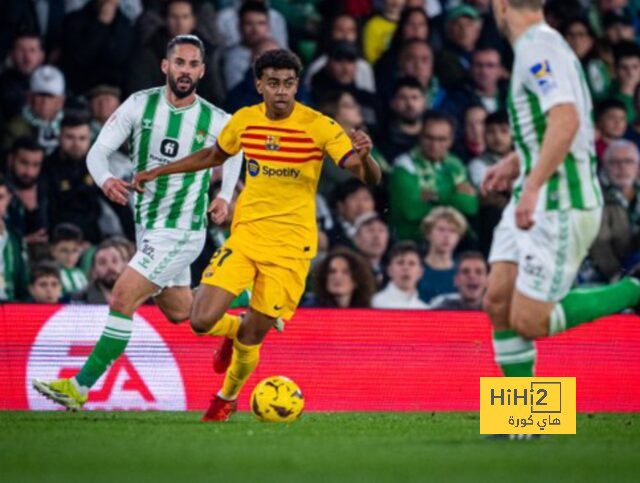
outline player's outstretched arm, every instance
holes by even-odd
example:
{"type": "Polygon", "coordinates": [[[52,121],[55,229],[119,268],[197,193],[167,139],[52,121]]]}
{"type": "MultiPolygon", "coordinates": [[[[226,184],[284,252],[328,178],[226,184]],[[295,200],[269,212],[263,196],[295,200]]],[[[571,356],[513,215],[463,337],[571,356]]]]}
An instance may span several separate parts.
{"type": "Polygon", "coordinates": [[[350,136],[352,140],[353,146],[356,153],[353,154],[344,162],[343,167],[349,170],[358,178],[366,184],[372,185],[376,185],[380,183],[382,175],[380,167],[370,154],[373,144],[370,137],[363,130],[354,130],[350,136]]]}
{"type": "Polygon", "coordinates": [[[229,156],[216,146],[212,146],[197,151],[177,161],[142,172],[136,174],[134,180],[133,185],[137,192],[144,192],[144,183],[152,181],[161,175],[166,175],[180,173],[194,172],[206,169],[223,164],[229,156]]]}

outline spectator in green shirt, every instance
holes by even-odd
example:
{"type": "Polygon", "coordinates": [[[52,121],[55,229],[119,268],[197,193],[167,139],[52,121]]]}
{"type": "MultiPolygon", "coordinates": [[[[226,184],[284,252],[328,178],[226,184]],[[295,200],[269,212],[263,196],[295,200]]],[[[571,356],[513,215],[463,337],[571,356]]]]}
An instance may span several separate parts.
{"type": "Polygon", "coordinates": [[[426,114],[419,140],[419,144],[410,151],[400,156],[395,160],[390,185],[391,226],[396,239],[402,240],[407,239],[419,242],[421,238],[420,229],[420,221],[436,206],[451,206],[468,216],[475,215],[478,209],[478,196],[468,180],[466,169],[460,159],[450,153],[455,131],[455,123],[448,115],[433,111],[426,114]]]}
{"type": "Polygon", "coordinates": [[[4,177],[0,176],[0,302],[17,300],[25,298],[28,279],[26,260],[23,242],[5,222],[5,218],[8,206],[11,200],[11,193],[6,185],[4,177]]]}
{"type": "Polygon", "coordinates": [[[84,290],[88,284],[87,279],[82,269],[78,267],[78,261],[82,253],[83,234],[80,228],[73,224],[69,223],[61,223],[56,225],[53,231],[51,243],[51,254],[60,271],[60,276],[64,295],[67,295],[84,290]]]}
{"type": "Polygon", "coordinates": [[[625,105],[628,121],[633,122],[635,118],[635,113],[633,100],[633,96],[636,88],[640,83],[640,46],[633,42],[629,41],[623,41],[614,48],[615,64],[615,73],[616,79],[611,88],[610,96],[621,101],[625,105]]]}

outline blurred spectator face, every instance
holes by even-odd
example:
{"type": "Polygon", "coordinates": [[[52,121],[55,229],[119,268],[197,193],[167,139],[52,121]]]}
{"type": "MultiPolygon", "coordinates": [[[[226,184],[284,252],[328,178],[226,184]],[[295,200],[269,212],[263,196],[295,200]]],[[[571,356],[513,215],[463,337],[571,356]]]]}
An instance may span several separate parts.
{"type": "Polygon", "coordinates": [[[597,0],[597,7],[600,12],[605,12],[625,8],[628,4],[628,0],[597,0]]]}
{"type": "Polygon", "coordinates": [[[466,259],[461,261],[454,279],[454,283],[457,288],[463,300],[473,303],[481,303],[487,286],[488,276],[487,266],[483,260],[477,259],[466,259]]]}
{"type": "Polygon", "coordinates": [[[0,185],[0,222],[3,220],[7,212],[7,208],[11,200],[11,194],[7,186],[3,184],[4,185],[0,185]]]}
{"type": "Polygon", "coordinates": [[[91,117],[101,124],[104,124],[120,105],[120,101],[118,97],[111,94],[106,93],[93,96],[89,102],[89,108],[91,115],[91,117]]]}
{"type": "Polygon", "coordinates": [[[76,266],[82,251],[81,245],[79,242],[72,240],[62,240],[51,247],[51,255],[58,264],[66,268],[72,268],[76,266]]]}
{"type": "Polygon", "coordinates": [[[32,151],[25,149],[21,149],[14,153],[10,153],[8,159],[8,164],[12,177],[13,181],[19,189],[27,189],[33,187],[37,182],[40,175],[44,156],[43,151],[32,151]]]}
{"type": "Polygon", "coordinates": [[[278,43],[271,38],[260,41],[252,50],[253,61],[259,57],[266,52],[271,50],[275,50],[279,48],[278,43]]]}
{"type": "Polygon", "coordinates": [[[64,103],[64,96],[56,96],[48,94],[38,93],[28,93],[28,103],[34,115],[38,118],[45,121],[49,121],[53,120],[63,107],[64,103]]]}
{"type": "Polygon", "coordinates": [[[328,293],[335,297],[350,295],[355,291],[356,287],[355,281],[353,280],[348,261],[344,258],[336,255],[330,262],[327,277],[327,285],[326,289],[328,293]]]}
{"type": "Polygon", "coordinates": [[[433,55],[431,49],[426,42],[415,42],[402,49],[399,60],[399,68],[401,75],[406,76],[415,77],[424,88],[428,87],[433,74],[433,55]]]}
{"type": "Polygon", "coordinates": [[[631,146],[623,147],[613,148],[604,165],[606,175],[613,185],[622,190],[632,187],[637,179],[640,172],[640,161],[638,151],[631,146]]]}
{"type": "Polygon", "coordinates": [[[14,66],[18,71],[24,75],[29,75],[38,67],[43,63],[45,55],[39,37],[20,37],[15,42],[11,54],[11,59],[14,66]]]}
{"type": "Polygon", "coordinates": [[[480,35],[481,27],[481,22],[468,16],[462,16],[448,22],[447,29],[448,39],[454,44],[467,52],[473,51],[480,35]]]}
{"type": "Polygon", "coordinates": [[[354,238],[355,245],[359,252],[369,258],[378,258],[383,256],[387,249],[389,240],[389,231],[385,223],[378,219],[374,219],[368,223],[364,224],[357,232],[354,238]]]}
{"type": "Polygon", "coordinates": [[[410,87],[401,87],[391,101],[391,108],[394,114],[404,123],[414,123],[419,121],[425,110],[426,106],[424,95],[420,90],[410,87]]]}
{"type": "Polygon", "coordinates": [[[353,84],[355,80],[356,70],[356,61],[347,59],[332,59],[330,58],[327,63],[327,68],[330,76],[340,84],[345,86],[353,84]]]}
{"type": "Polygon", "coordinates": [[[77,126],[66,126],[62,128],[60,136],[60,150],[65,156],[74,160],[83,160],[88,152],[91,144],[91,137],[90,128],[88,124],[77,126]]]}
{"type": "Polygon", "coordinates": [[[414,12],[409,17],[404,25],[402,35],[403,39],[420,39],[427,40],[429,33],[429,26],[425,15],[418,12],[414,12]]]}
{"type": "Polygon", "coordinates": [[[444,121],[427,121],[424,126],[420,138],[421,149],[426,158],[438,162],[443,160],[449,152],[453,142],[453,130],[450,124],[444,121]]]}
{"type": "Polygon", "coordinates": [[[344,92],[339,99],[335,119],[346,132],[350,132],[351,129],[361,127],[363,123],[363,119],[360,106],[354,97],[349,92],[344,92]]]}
{"type": "Polygon", "coordinates": [[[385,0],[384,5],[384,10],[385,16],[391,19],[396,20],[399,18],[405,6],[406,0],[385,0]]]}
{"type": "Polygon", "coordinates": [[[610,45],[615,45],[619,44],[622,40],[635,41],[635,34],[634,30],[633,25],[631,25],[619,22],[608,26],[604,31],[604,37],[610,45]]]}
{"type": "Polygon", "coordinates": [[[51,304],[59,303],[58,302],[62,295],[62,286],[59,278],[52,275],[45,275],[36,279],[33,284],[29,284],[29,290],[32,297],[36,303],[51,304]]]}
{"type": "Polygon", "coordinates": [[[485,109],[479,106],[466,109],[464,120],[464,132],[465,140],[469,143],[484,145],[485,133],[485,120],[487,113],[485,109]]]}
{"type": "Polygon", "coordinates": [[[397,287],[406,292],[415,291],[417,286],[418,281],[422,278],[423,273],[423,269],[421,261],[417,253],[411,252],[407,252],[393,258],[388,265],[387,272],[391,280],[397,287]]]}
{"type": "Polygon", "coordinates": [[[494,153],[501,155],[506,155],[511,151],[512,145],[512,137],[509,124],[489,124],[485,130],[485,139],[487,148],[494,153]]]}
{"type": "Polygon", "coordinates": [[[569,44],[574,51],[578,58],[583,59],[593,47],[595,41],[591,36],[585,24],[579,20],[569,25],[565,33],[566,39],[569,44]]]}
{"type": "Polygon", "coordinates": [[[356,43],[358,38],[357,24],[354,18],[348,15],[339,15],[334,21],[332,25],[331,40],[336,41],[345,41],[353,43],[356,43]]]}
{"type": "Polygon", "coordinates": [[[429,245],[429,250],[439,254],[452,254],[460,240],[460,235],[456,225],[444,219],[439,219],[434,224],[427,238],[429,245]]]}
{"type": "Polygon", "coordinates": [[[604,138],[611,139],[618,139],[623,137],[627,127],[627,118],[626,113],[623,109],[615,108],[610,108],[601,115],[598,121],[598,128],[604,138]]]}
{"type": "Polygon", "coordinates": [[[492,92],[496,90],[501,74],[500,54],[497,50],[491,49],[477,51],[474,55],[471,64],[471,75],[475,85],[482,91],[492,92]]]}
{"type": "Polygon", "coordinates": [[[174,95],[179,98],[184,98],[189,96],[196,88],[200,80],[204,74],[204,64],[199,49],[193,45],[187,44],[176,45],[170,54],[168,59],[163,59],[162,64],[162,71],[166,76],[169,87],[174,95]]]}
{"type": "Polygon", "coordinates": [[[619,81],[622,86],[637,86],[640,81],[640,57],[630,56],[628,57],[624,57],[620,59],[616,66],[616,75],[619,81]]]}
{"type": "Polygon", "coordinates": [[[343,219],[351,223],[359,216],[365,213],[375,211],[375,206],[373,198],[369,190],[363,187],[347,196],[343,202],[338,202],[338,212],[343,219]]]}
{"type": "Polygon", "coordinates": [[[108,247],[100,250],[95,253],[92,274],[92,278],[96,281],[100,283],[105,287],[111,289],[114,285],[120,275],[126,267],[126,262],[121,251],[114,247],[108,247]]]}
{"type": "Polygon", "coordinates": [[[268,18],[268,16],[258,12],[246,12],[240,23],[240,31],[243,41],[246,46],[251,47],[263,40],[270,37],[270,28],[268,18]]]}
{"type": "Polygon", "coordinates": [[[167,28],[170,36],[174,37],[178,35],[184,35],[191,34],[195,28],[196,20],[191,4],[185,1],[186,2],[175,2],[169,5],[166,20],[167,28]]]}

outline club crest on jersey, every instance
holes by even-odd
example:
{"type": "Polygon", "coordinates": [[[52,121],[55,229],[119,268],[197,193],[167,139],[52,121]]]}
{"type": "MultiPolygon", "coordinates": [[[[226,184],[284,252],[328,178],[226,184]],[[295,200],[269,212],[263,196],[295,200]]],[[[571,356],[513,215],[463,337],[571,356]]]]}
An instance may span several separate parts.
{"type": "Polygon", "coordinates": [[[179,144],[176,140],[172,139],[164,139],[161,143],[160,150],[163,155],[171,158],[175,157],[178,153],[179,148],[179,144]]]}
{"type": "Polygon", "coordinates": [[[543,93],[547,93],[555,87],[556,87],[556,83],[550,64],[548,60],[544,60],[544,61],[537,63],[530,68],[530,71],[534,76],[543,93]]]}
{"type": "Polygon", "coordinates": [[[205,139],[205,133],[203,130],[199,130],[196,134],[195,139],[196,142],[200,144],[204,143],[205,139]]]}
{"type": "Polygon", "coordinates": [[[266,137],[265,144],[265,148],[270,151],[275,151],[279,150],[280,146],[280,138],[279,136],[267,135],[266,137]]]}

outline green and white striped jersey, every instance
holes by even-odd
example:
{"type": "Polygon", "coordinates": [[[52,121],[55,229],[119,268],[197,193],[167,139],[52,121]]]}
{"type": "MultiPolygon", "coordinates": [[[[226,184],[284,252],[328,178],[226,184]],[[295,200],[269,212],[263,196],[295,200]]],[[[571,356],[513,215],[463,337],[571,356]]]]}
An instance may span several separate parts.
{"type": "Polygon", "coordinates": [[[591,209],[602,205],[602,196],[596,174],[597,164],[592,113],[593,107],[588,85],[580,62],[560,34],[542,21],[533,26],[518,38],[514,46],[515,59],[507,105],[515,142],[521,164],[520,175],[514,186],[514,197],[518,199],[525,179],[538,161],[540,150],[547,126],[546,114],[553,106],[573,102],[579,115],[580,125],[569,152],[564,161],[541,190],[536,211],[545,211],[563,209],[591,209]]]}
{"type": "MultiPolygon", "coordinates": [[[[102,129],[88,157],[88,163],[94,163],[91,157],[95,153],[110,153],[116,150],[128,139],[130,154],[135,173],[170,163],[202,148],[214,145],[220,132],[231,116],[198,96],[191,105],[181,108],[174,107],[167,100],[164,86],[133,93],[113,114],[102,129]]],[[[135,194],[135,223],[146,229],[163,228],[174,228],[188,230],[200,230],[205,228],[207,223],[206,210],[208,206],[208,190],[211,174],[211,169],[192,173],[164,175],[145,185],[145,194],[135,194]]],[[[228,160],[226,164],[241,163],[241,153],[237,158],[228,160]]],[[[96,183],[101,186],[106,179],[96,179],[96,183]]],[[[237,173],[232,181],[231,192],[237,180],[237,173]]]]}

